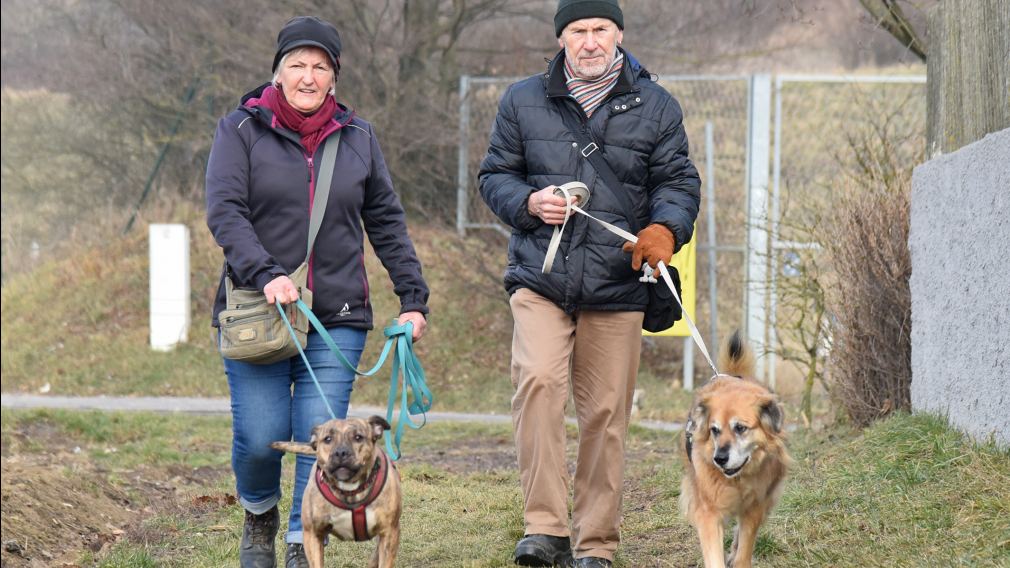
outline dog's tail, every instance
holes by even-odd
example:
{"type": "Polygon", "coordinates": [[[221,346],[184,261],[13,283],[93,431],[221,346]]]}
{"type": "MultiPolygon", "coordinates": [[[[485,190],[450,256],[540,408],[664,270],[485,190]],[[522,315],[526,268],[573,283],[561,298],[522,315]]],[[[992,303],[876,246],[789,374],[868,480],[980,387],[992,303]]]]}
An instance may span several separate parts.
{"type": "Polygon", "coordinates": [[[728,375],[753,377],[755,372],[755,357],[753,351],[742,337],[738,329],[731,336],[722,350],[719,359],[719,368],[720,372],[728,375]]]}
{"type": "Polygon", "coordinates": [[[276,450],[292,453],[308,455],[316,455],[316,451],[310,444],[293,442],[271,442],[270,447],[276,450]]]}

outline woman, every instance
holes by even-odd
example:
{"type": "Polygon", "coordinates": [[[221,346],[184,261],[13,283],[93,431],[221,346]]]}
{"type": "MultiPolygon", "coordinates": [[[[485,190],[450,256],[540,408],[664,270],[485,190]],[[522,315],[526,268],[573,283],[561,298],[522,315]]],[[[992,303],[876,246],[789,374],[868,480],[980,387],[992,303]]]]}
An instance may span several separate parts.
{"type": "MultiPolygon", "coordinates": [[[[334,99],[341,45],[335,26],[312,16],[291,19],[280,31],[271,82],[244,96],[239,107],[219,122],[207,170],[207,223],[223,251],[235,285],[262,289],[270,303],[296,301],[300,294],[288,276],[305,259],[311,200],[319,174],[318,165],[326,139],[339,132],[341,136],[326,209],[309,264],[308,286],[314,293],[313,311],[349,360],[356,365],[373,321],[364,266],[362,227],[390,275],[401,304],[399,323],[412,322],[414,340],[419,340],[425,328],[429,292],[405,224],[405,216],[392,184],[372,127],[334,99]]],[[[275,567],[274,539],[278,529],[282,453],[269,449],[269,442],[283,440],[309,441],[311,427],[330,417],[299,355],[277,363],[262,365],[223,360],[230,390],[234,433],[232,460],[240,501],[246,512],[240,555],[242,567],[275,567]]],[[[355,375],[343,368],[318,335],[311,332],[305,352],[337,416],[345,418],[355,375]]],[[[298,455],[292,504],[286,538],[285,566],[308,566],[302,548],[300,505],[313,457],[298,455]]],[[[225,303],[223,276],[214,308],[214,326],[225,303]]]]}

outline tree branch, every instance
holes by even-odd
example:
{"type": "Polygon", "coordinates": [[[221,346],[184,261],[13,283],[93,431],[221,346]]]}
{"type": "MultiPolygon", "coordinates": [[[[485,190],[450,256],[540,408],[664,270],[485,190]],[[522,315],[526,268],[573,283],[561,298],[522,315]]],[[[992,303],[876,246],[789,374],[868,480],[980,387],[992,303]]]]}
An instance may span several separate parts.
{"type": "Polygon", "coordinates": [[[904,46],[924,62],[926,61],[927,46],[906,17],[897,0],[860,0],[861,4],[874,19],[875,23],[887,31],[904,46]]]}

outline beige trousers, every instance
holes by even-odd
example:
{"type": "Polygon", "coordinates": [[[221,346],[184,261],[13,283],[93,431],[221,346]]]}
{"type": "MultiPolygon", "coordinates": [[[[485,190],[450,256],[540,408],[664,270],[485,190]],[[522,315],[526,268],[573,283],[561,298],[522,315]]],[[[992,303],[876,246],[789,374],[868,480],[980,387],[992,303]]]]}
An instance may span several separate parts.
{"type": "Polygon", "coordinates": [[[642,312],[581,311],[572,317],[551,301],[528,289],[519,289],[509,298],[514,321],[511,373],[515,394],[512,400],[512,415],[524,503],[525,534],[572,535],[575,557],[595,556],[612,560],[619,541],[624,470],[624,447],[640,356],[642,312]],[[571,385],[579,429],[578,455],[576,461],[571,533],[568,522],[569,473],[566,457],[565,410],[571,385]]]}

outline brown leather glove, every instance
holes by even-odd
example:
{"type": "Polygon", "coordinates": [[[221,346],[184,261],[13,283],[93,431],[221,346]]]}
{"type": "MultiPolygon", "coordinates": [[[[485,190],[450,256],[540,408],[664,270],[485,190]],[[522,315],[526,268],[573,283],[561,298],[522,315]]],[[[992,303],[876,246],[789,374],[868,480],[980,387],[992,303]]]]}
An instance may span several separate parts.
{"type": "Polygon", "coordinates": [[[671,260],[675,246],[675,238],[671,231],[664,225],[653,223],[641,230],[637,235],[638,239],[637,243],[626,242],[623,246],[624,252],[632,252],[632,268],[640,271],[643,258],[652,268],[657,268],[659,260],[667,264],[671,260]]]}

